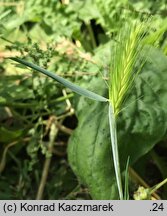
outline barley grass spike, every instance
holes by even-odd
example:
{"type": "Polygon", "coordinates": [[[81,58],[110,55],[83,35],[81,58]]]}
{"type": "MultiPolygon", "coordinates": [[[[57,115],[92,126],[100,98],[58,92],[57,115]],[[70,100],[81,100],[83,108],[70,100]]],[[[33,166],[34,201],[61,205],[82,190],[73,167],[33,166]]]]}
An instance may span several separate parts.
{"type": "MultiPolygon", "coordinates": [[[[118,38],[115,47],[114,47],[110,74],[109,85],[109,98],[113,108],[116,117],[119,112],[122,104],[125,98],[126,94],[128,90],[131,86],[133,82],[136,75],[139,71],[134,71],[134,68],[137,60],[141,57],[140,53],[141,53],[144,47],[143,39],[146,34],[148,26],[148,24],[144,23],[138,23],[136,22],[131,24],[127,23],[125,25],[118,35],[118,38]]],[[[144,57],[141,63],[142,66],[144,62],[144,57]]]]}

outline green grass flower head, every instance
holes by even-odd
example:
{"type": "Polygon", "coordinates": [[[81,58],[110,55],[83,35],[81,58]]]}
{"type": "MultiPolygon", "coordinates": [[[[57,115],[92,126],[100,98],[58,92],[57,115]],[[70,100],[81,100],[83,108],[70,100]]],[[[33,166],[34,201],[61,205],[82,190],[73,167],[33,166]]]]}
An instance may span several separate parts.
{"type": "MultiPolygon", "coordinates": [[[[131,87],[136,76],[140,71],[146,60],[146,58],[143,58],[141,54],[144,48],[145,43],[145,39],[148,35],[149,30],[151,21],[140,22],[138,21],[131,23],[125,23],[125,26],[121,30],[117,38],[116,43],[113,49],[113,53],[110,72],[109,77],[109,99],[114,111],[115,117],[120,112],[122,104],[125,100],[125,96],[127,96],[127,92],[131,87]],[[141,60],[140,64],[142,66],[135,71],[135,66],[137,61],[141,60]]],[[[156,40],[151,40],[153,44],[156,40]]]]}

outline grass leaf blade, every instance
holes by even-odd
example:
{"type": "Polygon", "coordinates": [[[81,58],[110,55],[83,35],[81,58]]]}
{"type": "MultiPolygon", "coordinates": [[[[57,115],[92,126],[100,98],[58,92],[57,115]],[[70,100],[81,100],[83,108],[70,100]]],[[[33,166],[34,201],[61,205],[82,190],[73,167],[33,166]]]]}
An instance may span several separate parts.
{"type": "Polygon", "coordinates": [[[125,174],[125,178],[124,193],[124,200],[129,200],[129,175],[128,171],[129,169],[129,165],[130,157],[128,156],[127,162],[126,165],[125,174]]]}
{"type": "Polygon", "coordinates": [[[28,67],[44,74],[50,77],[67,87],[73,91],[83,96],[90,98],[90,99],[102,102],[107,102],[108,100],[108,99],[104,97],[86,89],[82,88],[79,86],[75,84],[74,84],[67,80],[55,74],[40,67],[32,63],[26,61],[22,59],[15,57],[11,57],[10,59],[15,61],[28,67]]]}

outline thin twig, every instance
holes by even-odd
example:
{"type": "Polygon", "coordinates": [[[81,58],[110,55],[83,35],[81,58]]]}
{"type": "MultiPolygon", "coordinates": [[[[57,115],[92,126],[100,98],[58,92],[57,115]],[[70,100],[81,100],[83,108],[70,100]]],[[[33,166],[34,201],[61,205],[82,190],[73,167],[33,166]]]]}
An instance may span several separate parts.
{"type": "Polygon", "coordinates": [[[167,178],[164,179],[164,180],[153,187],[150,193],[150,194],[154,194],[155,192],[156,191],[165,184],[167,183],[167,178]]]}
{"type": "MultiPolygon", "coordinates": [[[[0,173],[2,173],[5,168],[6,163],[6,159],[7,153],[9,149],[10,148],[14,146],[19,143],[20,140],[16,140],[18,141],[15,141],[11,143],[10,143],[6,146],[2,155],[2,158],[0,164],[0,173]]],[[[29,141],[30,139],[31,138],[27,137],[22,140],[24,141],[29,141]]]]}
{"type": "Polygon", "coordinates": [[[48,145],[48,152],[49,156],[47,157],[46,158],[44,163],[42,175],[40,183],[37,194],[36,199],[37,200],[41,200],[43,196],[44,189],[46,184],[46,182],[48,175],[50,165],[53,152],[53,148],[55,139],[58,133],[58,128],[56,126],[56,121],[53,117],[53,121],[50,128],[50,132],[49,137],[50,135],[50,141],[48,145]]]}
{"type": "Polygon", "coordinates": [[[58,122],[57,121],[56,125],[59,130],[69,135],[71,135],[73,131],[72,129],[66,127],[58,122]]]}

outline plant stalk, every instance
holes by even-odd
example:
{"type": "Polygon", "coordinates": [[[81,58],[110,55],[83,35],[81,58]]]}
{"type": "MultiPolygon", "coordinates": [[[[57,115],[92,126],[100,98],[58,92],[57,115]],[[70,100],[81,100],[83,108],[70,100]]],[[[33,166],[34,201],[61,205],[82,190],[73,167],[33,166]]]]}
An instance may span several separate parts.
{"type": "Polygon", "coordinates": [[[40,183],[36,197],[36,200],[41,200],[43,196],[44,189],[46,184],[47,179],[50,165],[53,151],[53,147],[55,139],[58,133],[58,128],[57,130],[56,124],[54,121],[51,126],[50,137],[50,141],[48,147],[48,152],[50,155],[48,158],[47,156],[44,163],[43,172],[42,170],[42,175],[40,183]]]}
{"type": "Polygon", "coordinates": [[[155,192],[161,187],[165,184],[167,183],[167,178],[165,179],[154,187],[152,189],[150,192],[150,194],[153,194],[155,192]]]}
{"type": "Polygon", "coordinates": [[[116,180],[118,188],[119,196],[120,200],[123,200],[123,191],[122,186],[121,173],[119,159],[118,145],[117,140],[117,133],[116,122],[114,113],[111,103],[109,103],[109,123],[110,131],[111,143],[113,158],[115,172],[116,176],[116,180]]]}

